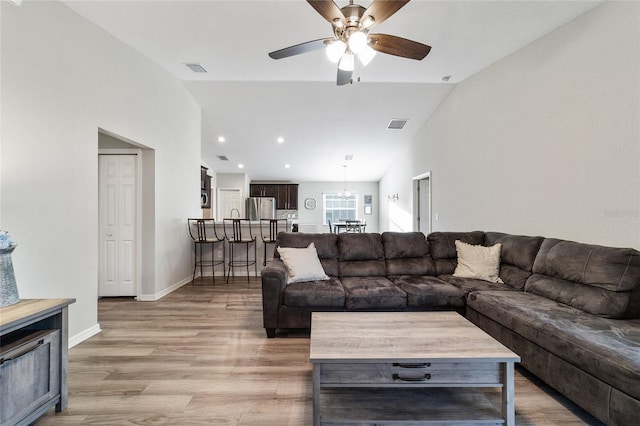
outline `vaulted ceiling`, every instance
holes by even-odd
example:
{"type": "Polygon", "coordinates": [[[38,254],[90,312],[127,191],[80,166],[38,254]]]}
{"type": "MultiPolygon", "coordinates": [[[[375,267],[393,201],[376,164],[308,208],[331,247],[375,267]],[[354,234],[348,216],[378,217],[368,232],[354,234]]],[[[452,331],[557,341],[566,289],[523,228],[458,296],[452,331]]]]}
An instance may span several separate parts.
{"type": "MultiPolygon", "coordinates": [[[[321,50],[279,60],[268,58],[268,52],[306,41],[333,36],[331,26],[305,0],[224,1],[220,0],[126,1],[63,1],[78,13],[182,80],[202,108],[202,160],[216,172],[245,173],[254,180],[295,181],[342,181],[344,164],[348,164],[349,181],[378,181],[398,153],[405,149],[443,99],[462,81],[598,5],[600,1],[447,1],[413,0],[371,32],[392,34],[430,45],[433,50],[420,62],[379,53],[367,67],[357,67],[354,76],[360,81],[346,86],[336,86],[336,67],[321,50]],[[408,119],[403,130],[386,130],[391,119],[408,119]],[[184,63],[199,63],[207,73],[193,73],[184,63]],[[225,142],[217,141],[223,135],[225,142]]],[[[355,1],[366,8],[371,1],[355,1]]],[[[337,0],[340,8],[349,2],[337,0]]]]}

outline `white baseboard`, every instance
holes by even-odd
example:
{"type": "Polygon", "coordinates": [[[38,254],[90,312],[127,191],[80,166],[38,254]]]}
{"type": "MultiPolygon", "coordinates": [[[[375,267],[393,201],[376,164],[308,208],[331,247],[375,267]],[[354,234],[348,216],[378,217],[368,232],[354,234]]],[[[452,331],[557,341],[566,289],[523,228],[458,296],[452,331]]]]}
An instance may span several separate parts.
{"type": "Polygon", "coordinates": [[[143,294],[136,298],[139,301],[156,301],[176,290],[181,287],[191,282],[192,278],[189,276],[165,289],[162,290],[154,294],[143,294]]]}
{"type": "Polygon", "coordinates": [[[70,337],[68,343],[68,347],[71,348],[79,344],[102,331],[99,324],[95,324],[95,325],[75,335],[70,337]]]}

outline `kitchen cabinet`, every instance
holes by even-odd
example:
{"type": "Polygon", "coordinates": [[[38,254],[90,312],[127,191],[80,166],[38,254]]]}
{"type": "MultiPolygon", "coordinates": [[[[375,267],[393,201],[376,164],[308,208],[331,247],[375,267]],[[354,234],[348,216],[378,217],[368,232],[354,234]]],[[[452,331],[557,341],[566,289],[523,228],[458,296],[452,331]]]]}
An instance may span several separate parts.
{"type": "Polygon", "coordinates": [[[284,185],[278,185],[277,205],[277,209],[290,210],[297,210],[298,186],[297,184],[288,184],[284,185]]]}
{"type": "Polygon", "coordinates": [[[272,184],[252,183],[250,186],[250,196],[255,197],[265,196],[266,197],[275,197],[277,201],[276,206],[277,210],[297,210],[298,206],[298,184],[272,184]]]}

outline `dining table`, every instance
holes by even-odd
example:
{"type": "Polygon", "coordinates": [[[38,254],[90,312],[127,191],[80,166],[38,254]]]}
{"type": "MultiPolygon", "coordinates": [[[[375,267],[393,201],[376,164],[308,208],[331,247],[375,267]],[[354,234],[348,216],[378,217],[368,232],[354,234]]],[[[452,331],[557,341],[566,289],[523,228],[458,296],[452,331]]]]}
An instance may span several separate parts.
{"type": "MultiPolygon", "coordinates": [[[[339,222],[335,222],[331,224],[333,229],[330,231],[337,234],[341,232],[347,232],[347,229],[348,225],[346,221],[343,221],[339,222]]],[[[349,225],[352,226],[360,226],[360,232],[365,232],[366,227],[366,223],[365,223],[361,221],[350,221],[349,225]]]]}

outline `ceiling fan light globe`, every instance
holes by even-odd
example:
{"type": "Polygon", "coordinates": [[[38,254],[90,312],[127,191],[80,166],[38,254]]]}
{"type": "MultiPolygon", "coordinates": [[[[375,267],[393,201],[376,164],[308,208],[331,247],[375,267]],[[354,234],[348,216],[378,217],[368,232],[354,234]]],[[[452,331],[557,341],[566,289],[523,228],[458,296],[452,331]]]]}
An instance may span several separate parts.
{"type": "Polygon", "coordinates": [[[348,44],[351,51],[356,54],[360,54],[367,47],[368,39],[367,35],[363,32],[357,31],[351,34],[348,41],[348,44]]]}
{"type": "Polygon", "coordinates": [[[345,52],[346,48],[346,44],[339,40],[337,40],[327,46],[326,51],[327,56],[330,61],[337,64],[345,52]]]}
{"type": "Polygon", "coordinates": [[[365,49],[359,54],[358,53],[358,57],[363,66],[367,66],[369,64],[376,54],[376,52],[374,49],[367,45],[365,49]]]}
{"type": "Polygon", "coordinates": [[[338,65],[338,68],[343,71],[353,71],[354,69],[354,55],[348,52],[343,55],[342,56],[338,65]]]}

